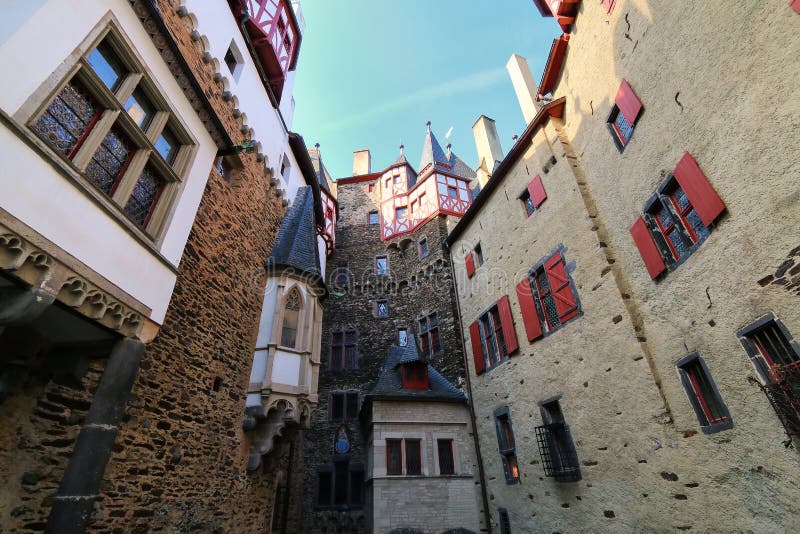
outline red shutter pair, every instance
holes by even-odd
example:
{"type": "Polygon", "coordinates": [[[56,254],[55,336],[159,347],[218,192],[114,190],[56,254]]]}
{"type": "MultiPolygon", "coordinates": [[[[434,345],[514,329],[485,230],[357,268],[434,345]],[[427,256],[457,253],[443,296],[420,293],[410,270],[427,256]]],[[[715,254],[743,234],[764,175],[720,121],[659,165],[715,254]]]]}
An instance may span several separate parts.
{"type": "MultiPolygon", "coordinates": [[[[724,210],[725,206],[722,200],[710,184],[695,160],[687,151],[677,165],[672,173],[705,226],[709,227],[724,210]]],[[[631,228],[630,232],[644,261],[651,279],[656,279],[666,268],[664,261],[653,238],[642,217],[639,217],[631,228]]]]}
{"type": "Polygon", "coordinates": [[[629,125],[633,126],[642,108],[642,104],[628,82],[623,79],[619,88],[615,99],[615,103],[629,125]]]}
{"type": "MultiPolygon", "coordinates": [[[[545,271],[550,284],[560,322],[563,323],[575,317],[579,312],[576,295],[574,293],[567,274],[563,257],[559,252],[545,262],[545,271]]],[[[531,342],[543,336],[542,321],[536,308],[530,279],[526,277],[517,284],[516,289],[519,300],[528,341],[531,342]]]]}
{"type": "Polygon", "coordinates": [[[468,278],[472,278],[474,274],[475,270],[474,260],[472,251],[469,251],[465,259],[466,270],[468,278]]]}
{"type": "MultiPolygon", "coordinates": [[[[504,295],[497,303],[498,313],[500,317],[501,328],[506,347],[507,354],[510,355],[517,351],[519,347],[514,327],[508,295],[504,295]]],[[[485,372],[485,358],[479,324],[475,321],[469,326],[473,357],[475,368],[475,372],[479,375],[485,372]]]]}
{"type": "Polygon", "coordinates": [[[538,208],[544,201],[548,197],[544,189],[541,177],[537,174],[533,179],[528,185],[528,191],[535,208],[539,209],[538,208]]]}

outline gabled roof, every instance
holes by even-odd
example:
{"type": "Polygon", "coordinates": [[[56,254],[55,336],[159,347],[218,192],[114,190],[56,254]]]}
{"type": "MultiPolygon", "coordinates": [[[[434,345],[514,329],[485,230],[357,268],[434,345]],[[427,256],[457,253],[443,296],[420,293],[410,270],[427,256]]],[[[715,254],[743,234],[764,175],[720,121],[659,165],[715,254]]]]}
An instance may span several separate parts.
{"type": "Polygon", "coordinates": [[[313,148],[308,148],[308,153],[315,171],[317,179],[321,190],[326,192],[329,196],[333,196],[330,189],[329,184],[332,180],[331,177],[323,163],[321,157],[321,153],[318,145],[313,148]]]}
{"type": "Polygon", "coordinates": [[[272,252],[267,262],[267,269],[288,269],[311,276],[321,282],[321,272],[316,238],[315,209],[313,192],[311,186],[302,186],[298,190],[294,200],[284,218],[272,252]]]}
{"type": "Polygon", "coordinates": [[[466,395],[454,386],[428,363],[427,367],[430,389],[426,390],[405,389],[402,387],[401,364],[418,361],[426,363],[420,356],[415,342],[410,339],[407,347],[389,346],[388,354],[375,385],[367,395],[365,399],[380,400],[428,400],[452,402],[466,402],[466,395]]]}

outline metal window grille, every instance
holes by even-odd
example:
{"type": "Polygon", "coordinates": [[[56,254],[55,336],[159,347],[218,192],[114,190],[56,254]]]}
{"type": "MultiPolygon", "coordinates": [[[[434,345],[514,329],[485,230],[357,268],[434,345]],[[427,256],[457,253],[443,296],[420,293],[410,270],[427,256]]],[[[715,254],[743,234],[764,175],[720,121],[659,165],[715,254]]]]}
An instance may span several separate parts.
{"type": "Polygon", "coordinates": [[[788,439],[785,443],[787,447],[791,446],[794,439],[800,438],[800,361],[790,364],[773,367],[771,371],[773,381],[766,384],[757,383],[767,397],[785,429],[788,439]]]}
{"type": "Polygon", "coordinates": [[[564,482],[581,480],[581,474],[576,450],[568,426],[564,423],[553,423],[536,427],[535,431],[542,462],[546,476],[564,482]]]}

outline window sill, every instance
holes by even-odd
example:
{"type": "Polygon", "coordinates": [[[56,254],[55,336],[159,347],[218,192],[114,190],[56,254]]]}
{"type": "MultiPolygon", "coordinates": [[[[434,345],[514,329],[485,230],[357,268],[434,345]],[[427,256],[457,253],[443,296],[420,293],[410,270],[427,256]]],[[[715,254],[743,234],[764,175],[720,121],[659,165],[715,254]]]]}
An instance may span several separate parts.
{"type": "Polygon", "coordinates": [[[703,426],[700,426],[702,433],[707,435],[716,433],[733,428],[734,424],[732,419],[728,419],[728,420],[703,426]]]}

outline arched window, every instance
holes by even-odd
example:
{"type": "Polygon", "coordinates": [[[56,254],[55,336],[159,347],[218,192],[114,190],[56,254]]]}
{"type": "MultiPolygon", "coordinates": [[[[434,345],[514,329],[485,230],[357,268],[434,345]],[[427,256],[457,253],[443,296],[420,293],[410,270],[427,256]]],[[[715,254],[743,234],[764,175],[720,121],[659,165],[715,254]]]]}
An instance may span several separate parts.
{"type": "Polygon", "coordinates": [[[283,317],[281,340],[281,346],[290,347],[294,348],[296,346],[299,318],[299,314],[301,307],[301,299],[298,291],[295,287],[290,293],[286,300],[283,317]]]}

